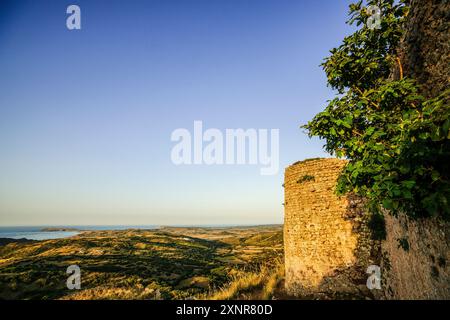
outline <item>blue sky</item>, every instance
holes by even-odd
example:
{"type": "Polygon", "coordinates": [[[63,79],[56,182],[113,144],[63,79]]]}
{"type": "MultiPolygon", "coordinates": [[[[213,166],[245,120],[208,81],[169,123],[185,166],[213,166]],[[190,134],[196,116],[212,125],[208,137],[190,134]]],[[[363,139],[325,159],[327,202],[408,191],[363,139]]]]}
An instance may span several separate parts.
{"type": "Polygon", "coordinates": [[[324,108],[326,101],[334,96],[319,65],[330,49],[338,44],[352,29],[345,24],[349,0],[248,0],[58,1],[1,1],[0,12],[0,225],[177,224],[252,224],[281,223],[283,219],[283,169],[289,164],[309,157],[326,156],[319,141],[309,139],[299,127],[324,108]],[[259,166],[174,166],[169,155],[174,144],[170,139],[171,132],[178,128],[193,129],[193,120],[202,120],[205,128],[280,128],[280,172],[274,176],[260,176],[259,166]],[[75,3],[81,7],[82,29],[69,31],[66,27],[66,7],[75,3]]]}

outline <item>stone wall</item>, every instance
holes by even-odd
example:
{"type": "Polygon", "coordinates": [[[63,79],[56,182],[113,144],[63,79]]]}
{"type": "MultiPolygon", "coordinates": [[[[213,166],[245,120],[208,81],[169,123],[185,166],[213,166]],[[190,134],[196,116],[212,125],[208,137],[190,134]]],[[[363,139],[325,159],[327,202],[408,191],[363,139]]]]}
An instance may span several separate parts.
{"type": "MultiPolygon", "coordinates": [[[[365,270],[369,264],[381,265],[382,279],[382,290],[374,295],[375,298],[400,299],[450,299],[450,223],[437,219],[411,221],[403,213],[395,217],[385,211],[387,238],[381,244],[370,239],[370,232],[367,227],[368,214],[364,211],[363,200],[353,196],[339,198],[334,193],[336,179],[346,162],[335,159],[316,159],[297,163],[287,168],[285,174],[285,233],[286,289],[291,294],[304,297],[308,295],[345,293],[367,295],[374,294],[374,291],[368,293],[365,285],[367,277],[365,270]]],[[[404,38],[399,51],[405,76],[415,78],[421,86],[421,93],[427,97],[435,97],[450,87],[450,0],[412,0],[404,38]]],[[[398,70],[393,70],[393,77],[398,77],[398,70]]]]}
{"type": "Polygon", "coordinates": [[[334,192],[337,179],[346,161],[335,159],[311,159],[289,166],[285,172],[285,217],[284,230],[285,264],[286,275],[285,284],[288,294],[304,297],[322,297],[341,298],[347,295],[354,297],[371,295],[366,286],[366,281],[368,276],[365,272],[368,266],[375,263],[377,258],[379,245],[370,239],[370,232],[367,227],[367,215],[363,209],[363,202],[360,198],[352,196],[342,197],[336,196],[334,192]]]}
{"type": "Polygon", "coordinates": [[[382,286],[385,298],[390,299],[450,299],[450,275],[448,263],[450,256],[450,234],[449,223],[436,219],[411,220],[404,214],[395,217],[387,212],[385,213],[387,237],[382,244],[382,286]]]}
{"type": "Polygon", "coordinates": [[[288,294],[304,298],[361,298],[390,299],[450,299],[450,223],[437,219],[412,220],[401,214],[395,217],[385,210],[387,239],[380,241],[372,240],[368,222],[370,215],[365,209],[363,199],[353,195],[338,197],[334,192],[338,176],[347,161],[329,158],[305,160],[289,166],[285,172],[285,212],[284,235],[285,259],[285,286],[288,294]],[[366,283],[368,276],[365,271],[369,265],[377,265],[381,267],[381,290],[367,290],[366,283]]]}
{"type": "Polygon", "coordinates": [[[422,94],[428,97],[435,97],[444,90],[450,87],[450,1],[446,0],[412,0],[410,12],[406,24],[406,32],[400,50],[400,54],[403,66],[405,76],[416,79],[422,87],[422,94]]]}
{"type": "MultiPolygon", "coordinates": [[[[450,224],[439,219],[431,219],[412,221],[404,214],[394,217],[386,212],[387,239],[382,244],[383,256],[382,265],[383,279],[386,299],[450,299],[450,273],[449,269],[450,247],[450,224]],[[400,245],[400,241],[407,245],[407,251],[400,245]]],[[[425,97],[433,98],[449,88],[450,80],[450,1],[440,0],[412,0],[404,38],[401,45],[400,54],[403,65],[405,76],[416,79],[421,88],[421,92],[425,97]]]]}

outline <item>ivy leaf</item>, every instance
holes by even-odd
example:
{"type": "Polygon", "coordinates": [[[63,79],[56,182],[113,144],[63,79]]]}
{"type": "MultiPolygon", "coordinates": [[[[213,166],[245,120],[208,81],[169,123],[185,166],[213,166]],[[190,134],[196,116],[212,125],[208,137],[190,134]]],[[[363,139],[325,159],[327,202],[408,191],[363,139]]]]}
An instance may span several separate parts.
{"type": "Polygon", "coordinates": [[[392,209],[393,209],[393,205],[391,200],[389,199],[384,199],[382,202],[384,208],[389,209],[387,210],[392,209]]]}

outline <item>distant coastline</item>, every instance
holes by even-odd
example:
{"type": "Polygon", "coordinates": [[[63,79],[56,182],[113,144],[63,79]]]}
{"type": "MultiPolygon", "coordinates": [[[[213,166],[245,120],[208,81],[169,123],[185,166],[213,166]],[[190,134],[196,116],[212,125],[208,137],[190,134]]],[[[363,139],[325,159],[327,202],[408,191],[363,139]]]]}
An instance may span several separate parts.
{"type": "Polygon", "coordinates": [[[78,228],[68,227],[46,227],[39,230],[42,232],[62,232],[77,231],[82,231],[82,230],[78,228]]]}
{"type": "MultiPolygon", "coordinates": [[[[184,228],[188,229],[199,228],[212,228],[216,229],[239,228],[250,228],[254,227],[265,228],[263,227],[270,228],[278,225],[276,224],[250,225],[241,225],[224,224],[220,225],[167,225],[163,226],[159,225],[117,225],[113,226],[107,225],[84,225],[62,226],[32,226],[0,227],[0,238],[4,239],[27,240],[40,240],[38,241],[54,239],[66,238],[78,235],[83,232],[90,231],[98,231],[143,230],[157,230],[155,229],[165,230],[173,228],[184,228]]],[[[9,242],[5,240],[4,243],[9,242]]],[[[10,240],[14,242],[18,241],[10,240]]]]}

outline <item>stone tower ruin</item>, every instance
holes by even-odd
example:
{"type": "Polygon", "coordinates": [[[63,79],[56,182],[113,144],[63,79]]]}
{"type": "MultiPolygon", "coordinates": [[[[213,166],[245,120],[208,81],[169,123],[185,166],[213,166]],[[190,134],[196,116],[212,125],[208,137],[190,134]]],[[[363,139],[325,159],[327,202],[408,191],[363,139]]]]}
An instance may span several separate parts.
{"type": "MultiPolygon", "coordinates": [[[[400,213],[394,216],[385,211],[386,239],[380,242],[371,239],[369,230],[367,226],[368,216],[364,209],[363,200],[353,196],[337,197],[334,192],[335,182],[346,162],[336,159],[314,159],[299,162],[288,167],[285,172],[285,223],[284,227],[286,280],[285,285],[289,294],[297,296],[343,293],[376,295],[388,299],[450,299],[450,222],[438,218],[417,220],[411,220],[407,215],[400,213]],[[368,292],[365,284],[368,276],[365,272],[367,267],[372,264],[379,264],[381,270],[382,290],[368,292]],[[409,249],[405,250],[399,246],[399,240],[408,241],[409,249]]],[[[405,76],[416,79],[421,88],[421,94],[428,98],[435,97],[449,88],[450,78],[450,2],[442,0],[411,0],[411,8],[405,28],[405,34],[399,49],[399,53],[405,76]]]]}
{"type": "Polygon", "coordinates": [[[356,294],[367,293],[366,283],[367,277],[365,272],[368,266],[374,262],[372,248],[376,247],[370,238],[370,232],[366,225],[367,215],[364,211],[362,200],[353,196],[339,197],[334,193],[337,179],[346,162],[345,160],[331,159],[314,159],[302,161],[288,167],[285,172],[285,215],[284,232],[286,280],[285,285],[288,293],[295,296],[305,296],[319,294],[356,294]]]}

